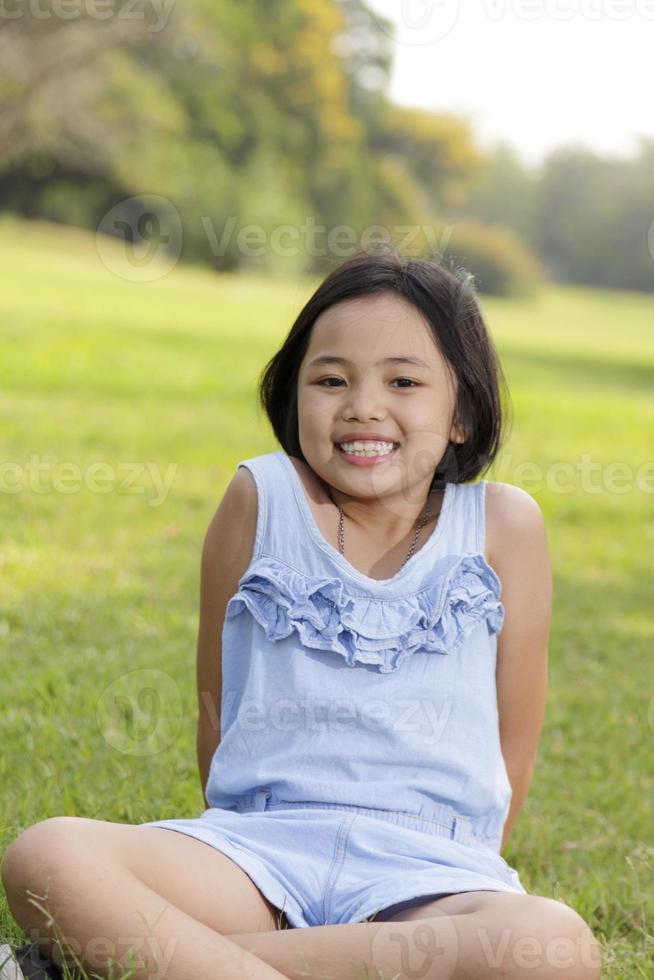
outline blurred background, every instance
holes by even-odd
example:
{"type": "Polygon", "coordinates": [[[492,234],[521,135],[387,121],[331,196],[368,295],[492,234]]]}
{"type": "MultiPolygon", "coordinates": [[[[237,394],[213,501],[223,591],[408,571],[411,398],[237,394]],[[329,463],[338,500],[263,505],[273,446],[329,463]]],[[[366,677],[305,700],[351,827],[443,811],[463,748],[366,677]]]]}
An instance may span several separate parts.
{"type": "MultiPolygon", "coordinates": [[[[461,3],[417,0],[5,0],[0,10],[0,672],[3,696],[0,717],[0,854],[23,827],[59,813],[132,823],[202,812],[195,744],[195,651],[200,554],[204,533],[238,461],[278,448],[256,400],[256,380],[321,278],[357,249],[389,240],[408,255],[437,257],[472,274],[511,389],[514,418],[504,449],[485,478],[520,485],[537,499],[546,519],[555,584],[548,706],[535,779],[504,855],[530,892],[561,898],[579,910],[602,941],[606,978],[652,977],[652,737],[654,733],[652,567],[654,539],[654,126],[650,93],[654,11],[643,1],[461,3]]],[[[0,934],[21,936],[0,894],[0,934]]]]}
{"type": "Polygon", "coordinates": [[[127,227],[144,257],[158,249],[219,270],[249,267],[287,273],[322,272],[334,258],[344,257],[362,237],[412,238],[411,249],[451,253],[475,271],[482,291],[504,295],[527,294],[543,279],[649,292],[653,290],[654,123],[648,103],[647,53],[654,29],[654,12],[634,0],[633,7],[583,4],[487,3],[473,10],[453,1],[257,0],[237,4],[212,0],[28,0],[4,11],[0,41],[0,208],[3,213],[102,231],[124,239],[127,227]]]}

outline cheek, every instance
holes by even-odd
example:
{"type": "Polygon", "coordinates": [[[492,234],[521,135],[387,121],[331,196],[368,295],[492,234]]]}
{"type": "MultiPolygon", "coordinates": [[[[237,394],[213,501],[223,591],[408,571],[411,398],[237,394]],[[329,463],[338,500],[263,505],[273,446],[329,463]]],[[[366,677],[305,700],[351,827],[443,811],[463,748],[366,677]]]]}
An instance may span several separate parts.
{"type": "Polygon", "coordinates": [[[447,435],[449,431],[449,416],[446,406],[435,406],[430,402],[419,406],[416,404],[416,423],[426,434],[430,433],[435,436],[447,435]]]}
{"type": "Polygon", "coordinates": [[[321,425],[329,424],[330,415],[326,408],[324,401],[315,392],[303,392],[298,398],[298,408],[299,424],[315,428],[321,425]]]}
{"type": "Polygon", "coordinates": [[[414,463],[418,470],[425,473],[432,470],[438,463],[447,447],[448,435],[444,420],[432,418],[421,420],[412,426],[411,434],[405,450],[410,450],[414,463]]]}

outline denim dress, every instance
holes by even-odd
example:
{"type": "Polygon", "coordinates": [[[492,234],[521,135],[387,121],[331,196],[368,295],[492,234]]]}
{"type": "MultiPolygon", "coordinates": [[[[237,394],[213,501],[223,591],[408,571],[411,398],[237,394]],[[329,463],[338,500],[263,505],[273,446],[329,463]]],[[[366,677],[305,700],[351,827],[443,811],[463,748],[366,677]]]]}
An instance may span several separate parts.
{"type": "Polygon", "coordinates": [[[251,560],[226,608],[222,636],[221,738],[212,760],[204,795],[210,807],[198,817],[145,822],[196,837],[232,858],[293,927],[355,922],[447,894],[480,890],[527,894],[517,874],[498,853],[512,792],[500,744],[495,672],[497,640],[504,618],[500,580],[485,558],[485,482],[446,485],[441,513],[430,536],[392,578],[377,580],[362,574],[324,538],[313,517],[301,480],[287,454],[280,450],[241,461],[256,482],[258,505],[256,535],[251,560]]]}

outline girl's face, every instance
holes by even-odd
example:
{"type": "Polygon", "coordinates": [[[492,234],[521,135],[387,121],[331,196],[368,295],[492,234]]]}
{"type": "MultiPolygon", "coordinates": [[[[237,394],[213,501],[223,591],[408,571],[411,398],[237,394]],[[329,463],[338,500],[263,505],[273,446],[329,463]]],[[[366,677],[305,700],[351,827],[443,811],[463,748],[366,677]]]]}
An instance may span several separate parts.
{"type": "Polygon", "coordinates": [[[418,499],[424,500],[448,441],[464,442],[464,434],[451,425],[456,401],[456,385],[422,315],[413,305],[395,293],[389,292],[346,300],[330,307],[315,320],[307,350],[300,366],[297,389],[300,445],[308,465],[330,486],[350,498],[384,498],[387,505],[392,497],[398,501],[397,513],[407,513],[418,499]],[[378,435],[395,446],[391,454],[367,466],[347,458],[337,444],[354,438],[359,433],[378,435]],[[331,360],[314,363],[318,358],[331,360]]]}

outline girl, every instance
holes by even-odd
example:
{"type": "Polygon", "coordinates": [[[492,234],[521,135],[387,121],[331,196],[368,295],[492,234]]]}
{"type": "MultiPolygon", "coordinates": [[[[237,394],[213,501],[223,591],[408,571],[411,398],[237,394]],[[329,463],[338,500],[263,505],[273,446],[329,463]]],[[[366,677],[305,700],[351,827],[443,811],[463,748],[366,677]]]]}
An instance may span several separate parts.
{"type": "Polygon", "coordinates": [[[1,869],[10,907],[19,925],[40,938],[16,957],[61,956],[52,930],[55,919],[70,951],[96,971],[136,950],[138,979],[356,977],[482,978],[491,976],[593,980],[599,976],[599,955],[592,932],[575,910],[559,901],[529,893],[501,855],[532,778],[544,711],[552,581],[542,514],[533,497],[515,486],[477,479],[495,460],[504,434],[503,375],[469,278],[434,262],[365,251],[344,263],[318,287],[261,377],[260,398],[282,449],[241,461],[210,524],[203,546],[197,671],[199,711],[198,752],[206,809],[198,818],[151,821],[135,826],[75,817],[54,817],[28,828],[10,846],[1,869]],[[37,913],[25,894],[47,890],[51,919],[37,913]]]}

